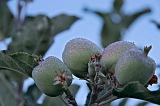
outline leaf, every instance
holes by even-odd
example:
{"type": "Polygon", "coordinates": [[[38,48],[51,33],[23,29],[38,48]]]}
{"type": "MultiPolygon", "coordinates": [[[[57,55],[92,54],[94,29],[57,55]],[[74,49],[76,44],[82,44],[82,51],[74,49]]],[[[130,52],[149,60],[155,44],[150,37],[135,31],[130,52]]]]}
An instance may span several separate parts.
{"type": "Polygon", "coordinates": [[[0,70],[13,71],[18,72],[22,74],[27,75],[31,77],[32,75],[32,71],[34,67],[38,65],[38,64],[34,59],[36,58],[32,55],[30,55],[26,53],[20,52],[22,53],[7,54],[2,53],[4,52],[0,52],[0,70]]]}
{"type": "Polygon", "coordinates": [[[92,90],[91,85],[88,83],[86,83],[89,90],[89,93],[88,93],[86,101],[85,106],[88,106],[89,103],[92,90]]]}
{"type": "Polygon", "coordinates": [[[26,2],[33,2],[33,0],[23,0],[26,2]]]}
{"type": "Polygon", "coordinates": [[[25,72],[26,74],[27,72],[28,76],[32,76],[32,72],[33,68],[34,68],[38,65],[38,61],[37,63],[35,59],[37,57],[34,55],[30,55],[24,52],[18,52],[16,53],[8,55],[13,58],[16,63],[21,67],[22,67],[22,68],[25,72]]]}
{"type": "Polygon", "coordinates": [[[37,101],[40,97],[42,93],[41,92],[35,84],[34,84],[30,86],[29,87],[27,91],[24,95],[25,100],[25,104],[28,106],[36,106],[37,105],[37,101]]]}
{"type": "Polygon", "coordinates": [[[117,27],[118,25],[114,27],[113,25],[113,27],[107,23],[104,23],[103,26],[101,33],[101,39],[102,45],[104,48],[110,44],[117,41],[121,40],[121,35],[119,30],[116,30],[117,29],[119,29],[117,27]],[[110,30],[112,29],[115,29],[114,31],[110,30]]]}
{"type": "Polygon", "coordinates": [[[76,95],[80,87],[80,86],[76,84],[73,84],[69,86],[69,89],[74,98],[75,98],[76,95]]]}
{"type": "Polygon", "coordinates": [[[126,98],[122,100],[118,105],[119,106],[125,106],[126,102],[127,104],[128,99],[126,98]]]}
{"type": "Polygon", "coordinates": [[[79,18],[75,16],[70,16],[65,14],[61,14],[55,17],[51,18],[51,28],[50,32],[51,30],[51,35],[55,35],[61,32],[70,28],[73,23],[79,19],[79,18]]]}
{"type": "Polygon", "coordinates": [[[113,95],[120,97],[118,98],[122,98],[126,97],[139,99],[148,101],[156,104],[160,104],[160,89],[156,91],[150,91],[138,82],[131,82],[129,83],[125,86],[122,88],[117,89],[113,89],[113,95]]]}
{"type": "Polygon", "coordinates": [[[0,41],[5,39],[6,38],[10,36],[12,28],[13,28],[12,25],[14,16],[13,18],[13,16],[7,5],[7,1],[5,0],[0,0],[0,15],[1,13],[0,18],[0,41]]]}
{"type": "Polygon", "coordinates": [[[136,105],[138,106],[145,106],[149,103],[147,102],[141,102],[136,105]]]}
{"type": "MultiPolygon", "coordinates": [[[[160,23],[156,22],[155,20],[151,20],[151,22],[155,24],[158,29],[160,29],[160,23]]],[[[160,65],[157,65],[158,69],[160,66],[160,65]]]]}
{"type": "Polygon", "coordinates": [[[112,5],[114,5],[114,9],[118,12],[120,12],[121,7],[123,6],[124,0],[114,0],[114,4],[112,5]]]}
{"type": "Polygon", "coordinates": [[[16,92],[15,88],[12,83],[11,85],[11,82],[7,81],[7,80],[1,72],[0,77],[0,106],[16,106],[17,105],[16,102],[16,93],[15,95],[16,92]]]}
{"type": "Polygon", "coordinates": [[[120,23],[116,23],[112,21],[112,16],[110,15],[113,15],[109,13],[105,14],[107,13],[103,13],[95,11],[94,13],[98,15],[102,18],[104,23],[103,24],[101,32],[101,39],[102,45],[104,48],[110,44],[116,41],[121,40],[121,29],[122,25],[120,23]]]}
{"type": "Polygon", "coordinates": [[[127,15],[123,17],[123,20],[124,24],[127,28],[138,18],[143,15],[151,12],[150,8],[147,8],[143,10],[138,12],[131,15],[127,15]]]}
{"type": "Polygon", "coordinates": [[[49,97],[47,95],[42,104],[42,106],[67,106],[63,101],[60,96],[56,97],[49,97]]]}
{"type": "MultiPolygon", "coordinates": [[[[67,97],[65,100],[61,100],[63,99],[67,96],[64,94],[61,96],[56,97],[52,97],[46,96],[46,97],[43,102],[42,106],[65,106],[67,105],[63,102],[67,102],[67,97]]],[[[80,87],[80,86],[76,84],[71,84],[73,85],[69,86],[69,89],[71,93],[73,96],[74,98],[76,95],[76,94],[78,91],[80,87]]]]}
{"type": "MultiPolygon", "coordinates": [[[[17,83],[21,83],[27,77],[22,75],[21,73],[16,73],[15,71],[9,71],[9,70],[1,70],[1,69],[0,70],[2,71],[0,73],[3,73],[7,79],[12,82],[14,82],[14,83],[17,82],[17,83]],[[16,73],[16,74],[15,73],[16,73]]],[[[5,51],[5,50],[1,51],[2,53],[4,53],[4,54],[9,54],[8,51],[5,51]]]]}
{"type": "Polygon", "coordinates": [[[124,0],[115,0],[113,6],[114,4],[114,8],[110,12],[106,13],[96,11],[88,9],[85,9],[86,12],[91,12],[98,15],[99,16],[103,19],[103,24],[101,32],[101,39],[102,45],[104,48],[110,44],[116,41],[117,41],[121,40],[123,36],[126,31],[132,24],[134,22],[141,16],[145,14],[150,12],[151,11],[150,8],[145,9],[141,11],[135,13],[131,15],[127,15],[123,12],[120,11],[123,5],[124,0]]]}
{"type": "Polygon", "coordinates": [[[26,52],[30,54],[34,54],[43,56],[47,51],[52,44],[53,42],[53,37],[57,34],[63,31],[68,29],[78,18],[74,16],[71,16],[62,14],[52,18],[50,18],[44,15],[40,15],[33,17],[28,16],[24,22],[24,24],[20,30],[13,36],[12,41],[7,49],[11,52],[26,52]]]}

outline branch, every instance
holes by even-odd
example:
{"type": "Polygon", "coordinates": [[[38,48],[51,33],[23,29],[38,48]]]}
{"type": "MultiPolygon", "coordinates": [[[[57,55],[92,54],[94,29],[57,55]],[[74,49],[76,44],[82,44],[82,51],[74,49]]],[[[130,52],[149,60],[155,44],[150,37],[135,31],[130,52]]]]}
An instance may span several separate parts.
{"type": "Polygon", "coordinates": [[[18,95],[17,102],[17,106],[21,106],[20,105],[22,101],[22,97],[23,89],[23,82],[22,80],[19,84],[18,82],[18,95]]]}

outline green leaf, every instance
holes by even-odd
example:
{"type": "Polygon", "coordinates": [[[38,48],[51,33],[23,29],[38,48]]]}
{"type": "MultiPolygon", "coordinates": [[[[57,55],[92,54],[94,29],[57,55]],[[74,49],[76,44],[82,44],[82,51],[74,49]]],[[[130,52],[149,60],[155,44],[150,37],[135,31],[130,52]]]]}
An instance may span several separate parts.
{"type": "Polygon", "coordinates": [[[52,18],[50,18],[44,15],[39,15],[35,17],[27,17],[25,21],[24,20],[24,24],[20,30],[13,36],[12,41],[7,49],[11,52],[26,52],[30,54],[34,54],[43,56],[47,51],[51,45],[52,45],[54,36],[59,33],[63,31],[68,29],[78,18],[74,16],[71,16],[62,14],[52,18]]]}
{"type": "Polygon", "coordinates": [[[102,45],[104,48],[110,44],[117,41],[121,40],[121,36],[120,32],[117,27],[119,26],[117,25],[116,27],[114,24],[114,27],[112,23],[112,25],[109,25],[107,22],[103,24],[103,27],[101,33],[101,39],[102,45]],[[114,28],[114,32],[113,30],[114,28]]]}
{"type": "Polygon", "coordinates": [[[10,83],[12,82],[10,82],[6,79],[2,73],[0,73],[0,106],[16,106],[17,105],[16,100],[16,90],[14,86],[12,86],[14,85],[10,83]]]}
{"type": "Polygon", "coordinates": [[[141,11],[135,13],[131,15],[126,15],[125,13],[120,11],[123,5],[124,0],[115,0],[113,6],[114,4],[114,9],[112,9],[112,11],[108,13],[105,13],[92,10],[88,9],[85,9],[86,12],[91,12],[95,14],[96,14],[102,18],[103,22],[102,30],[101,31],[101,39],[102,45],[104,48],[110,44],[116,41],[117,41],[121,40],[125,32],[132,24],[134,22],[141,16],[145,14],[150,12],[151,11],[150,8],[145,9],[141,11]]]}
{"type": "Polygon", "coordinates": [[[51,35],[55,35],[61,32],[70,28],[73,23],[79,19],[79,18],[75,16],[70,16],[65,14],[61,14],[55,17],[51,18],[51,31],[50,29],[51,35]]]}
{"type": "MultiPolygon", "coordinates": [[[[158,29],[160,29],[160,23],[156,22],[158,21],[152,20],[150,21],[154,24],[155,24],[158,29]]],[[[160,66],[160,65],[157,65],[158,69],[160,66]]]]}
{"type": "Polygon", "coordinates": [[[127,104],[128,99],[126,98],[122,100],[118,105],[119,106],[125,106],[126,102],[127,104]]]}
{"type": "Polygon", "coordinates": [[[30,86],[29,87],[27,91],[24,95],[25,100],[25,104],[28,106],[36,106],[37,105],[37,101],[40,97],[42,93],[41,92],[35,84],[34,84],[30,86]]]}
{"type": "Polygon", "coordinates": [[[33,0],[23,0],[26,2],[33,2],[33,0]]]}
{"type": "Polygon", "coordinates": [[[122,26],[121,23],[116,23],[112,21],[112,17],[111,15],[113,14],[109,13],[103,13],[95,11],[94,13],[98,15],[102,18],[104,23],[103,24],[101,32],[101,39],[102,45],[104,48],[110,44],[116,41],[121,40],[121,30],[122,26]]]}
{"type": "Polygon", "coordinates": [[[128,97],[129,98],[134,98],[148,101],[153,103],[158,104],[160,105],[160,89],[156,91],[150,91],[145,87],[138,82],[131,82],[129,83],[125,86],[122,88],[117,89],[113,89],[113,95],[118,96],[120,98],[128,97]]]}
{"type": "Polygon", "coordinates": [[[60,96],[56,97],[50,97],[46,96],[42,104],[42,106],[67,106],[67,103],[66,105],[60,96]]]}
{"type": "Polygon", "coordinates": [[[127,28],[137,19],[141,16],[143,15],[151,12],[150,8],[147,8],[143,10],[138,12],[131,15],[127,15],[123,17],[123,20],[124,24],[126,27],[127,28]]]}
{"type": "Polygon", "coordinates": [[[13,28],[15,27],[12,27],[13,19],[14,18],[12,14],[7,5],[7,1],[5,0],[0,0],[0,15],[1,13],[0,18],[0,41],[5,39],[6,38],[10,36],[12,29],[13,28]]]}
{"type": "Polygon", "coordinates": [[[16,53],[8,55],[13,58],[16,63],[21,67],[22,67],[22,68],[25,72],[26,74],[27,72],[28,76],[32,76],[32,72],[33,68],[34,68],[38,65],[38,61],[37,63],[35,59],[36,59],[36,56],[34,55],[30,55],[24,52],[18,52],[16,53]]]}
{"type": "MultiPolygon", "coordinates": [[[[65,100],[65,96],[67,95],[63,94],[64,95],[56,97],[52,97],[46,96],[46,97],[43,102],[42,106],[66,106],[67,104],[66,105],[67,101],[67,97],[65,100]]],[[[80,86],[76,84],[72,84],[69,88],[70,91],[74,98],[76,95],[76,94],[78,91],[80,87],[80,86]]]]}
{"type": "Polygon", "coordinates": [[[2,52],[0,52],[0,70],[4,70],[9,71],[7,70],[18,72],[22,74],[27,75],[31,77],[32,75],[32,71],[34,67],[38,65],[38,62],[35,61],[35,57],[34,55],[30,55],[26,53],[21,52],[19,53],[9,54],[5,54],[2,52]]]}
{"type": "Polygon", "coordinates": [[[69,86],[69,89],[74,98],[75,98],[76,95],[80,87],[80,86],[76,84],[73,84],[69,86]]]}
{"type": "Polygon", "coordinates": [[[88,106],[89,103],[92,90],[92,88],[90,84],[88,83],[86,83],[89,90],[89,93],[88,93],[86,101],[85,106],[88,106]]]}
{"type": "Polygon", "coordinates": [[[136,105],[138,106],[145,106],[150,102],[141,102],[136,105]]]}
{"type": "Polygon", "coordinates": [[[112,5],[114,5],[114,9],[118,12],[120,12],[122,5],[123,7],[124,0],[114,0],[114,4],[112,5]]]}

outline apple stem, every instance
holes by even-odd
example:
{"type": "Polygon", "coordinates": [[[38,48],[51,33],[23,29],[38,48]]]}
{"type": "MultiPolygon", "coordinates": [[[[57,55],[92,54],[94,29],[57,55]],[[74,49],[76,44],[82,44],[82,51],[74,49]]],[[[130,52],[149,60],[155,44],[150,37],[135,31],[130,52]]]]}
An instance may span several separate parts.
{"type": "Polygon", "coordinates": [[[93,61],[94,61],[94,66],[96,74],[95,73],[94,81],[92,87],[92,91],[89,103],[89,105],[93,104],[96,100],[98,96],[99,92],[98,85],[99,73],[101,65],[100,66],[100,61],[101,55],[99,54],[95,54],[95,57],[93,61]]]}
{"type": "Polygon", "coordinates": [[[144,48],[144,52],[146,55],[147,56],[152,47],[152,46],[147,47],[146,45],[144,48]]]}
{"type": "Polygon", "coordinates": [[[68,88],[66,88],[65,91],[66,95],[69,97],[70,101],[69,103],[73,105],[74,106],[78,106],[76,100],[75,99],[68,88]]]}

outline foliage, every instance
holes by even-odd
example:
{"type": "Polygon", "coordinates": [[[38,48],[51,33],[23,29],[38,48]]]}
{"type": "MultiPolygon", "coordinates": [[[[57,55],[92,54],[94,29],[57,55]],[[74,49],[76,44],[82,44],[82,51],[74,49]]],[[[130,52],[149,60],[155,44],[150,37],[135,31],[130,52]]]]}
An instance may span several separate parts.
{"type": "Polygon", "coordinates": [[[34,55],[30,55],[26,53],[22,52],[12,53],[14,54],[9,54],[1,52],[0,53],[0,69],[11,71],[15,71],[21,73],[30,77],[32,76],[32,72],[33,68],[37,66],[38,64],[39,63],[35,61],[36,57],[34,55]]]}
{"type": "Polygon", "coordinates": [[[144,100],[157,104],[160,104],[160,100],[159,102],[160,96],[160,90],[154,91],[150,91],[145,87],[138,82],[132,82],[130,83],[129,83],[125,86],[123,88],[117,89],[113,89],[113,95],[115,95],[119,97],[120,98],[128,97],[133,98],[144,100]]]}
{"type": "Polygon", "coordinates": [[[101,12],[88,9],[85,9],[85,11],[94,13],[95,14],[101,17],[103,21],[103,24],[101,32],[101,41],[102,45],[104,48],[108,45],[116,41],[122,40],[123,36],[125,32],[132,24],[134,22],[141,16],[142,16],[147,13],[150,13],[151,12],[150,8],[147,8],[141,11],[139,11],[133,14],[125,14],[123,10],[122,9],[124,4],[124,0],[114,0],[113,5],[112,11],[108,12],[110,13],[105,13],[101,12]]]}
{"type": "MultiPolygon", "coordinates": [[[[49,17],[45,15],[29,16],[24,16],[25,20],[21,20],[22,12],[23,7],[20,2],[28,3],[34,0],[23,0],[18,2],[18,16],[14,17],[7,5],[8,0],[0,0],[0,15],[1,13],[0,22],[0,41],[3,41],[7,38],[11,38],[12,40],[7,49],[8,50],[0,51],[0,87],[1,85],[0,94],[0,105],[3,106],[39,106],[37,105],[48,106],[52,105],[59,106],[65,106],[69,103],[75,105],[73,101],[80,87],[81,86],[73,84],[67,88],[64,94],[56,97],[50,97],[46,95],[41,105],[37,103],[38,99],[41,97],[42,93],[36,85],[36,84],[29,85],[29,86],[26,92],[23,92],[24,82],[28,77],[32,77],[32,70],[43,60],[42,58],[45,54],[49,48],[54,42],[54,37],[58,34],[70,28],[70,26],[76,22],[79,18],[75,16],[71,16],[66,14],[61,14],[53,17],[49,17]]],[[[160,91],[150,91],[143,85],[137,82],[131,82],[124,86],[119,88],[113,87],[108,86],[109,79],[108,76],[100,72],[98,77],[103,83],[105,85],[103,89],[98,85],[97,87],[97,75],[94,79],[96,83],[92,83],[85,78],[83,79],[88,81],[87,85],[90,90],[86,102],[86,106],[91,104],[97,106],[106,105],[110,105],[110,102],[120,98],[135,98],[147,101],[140,104],[138,106],[144,105],[150,102],[160,105],[160,91]],[[98,94],[93,94],[96,92],[98,94]],[[91,99],[95,98],[95,100],[91,99]]],[[[131,15],[128,15],[123,12],[122,9],[124,2],[123,0],[114,0],[113,7],[112,11],[108,13],[104,13],[87,9],[86,10],[94,13],[100,16],[103,20],[103,27],[101,31],[101,39],[103,47],[105,47],[109,44],[122,39],[123,35],[123,31],[127,30],[137,18],[151,11],[149,8],[131,15]]],[[[122,106],[128,101],[125,99],[119,104],[122,106]]],[[[99,61],[99,57],[95,54],[97,61],[99,61]]],[[[157,24],[158,29],[160,24],[157,24]]]]}
{"type": "MultiPolygon", "coordinates": [[[[45,54],[53,42],[53,38],[59,33],[70,28],[71,25],[79,19],[78,17],[74,16],[70,16],[66,14],[61,14],[50,18],[44,15],[30,16],[25,16],[25,20],[24,21],[20,20],[17,19],[21,17],[14,17],[12,13],[8,7],[7,4],[8,1],[2,0],[0,0],[0,15],[1,13],[0,22],[0,40],[2,41],[6,39],[7,38],[11,38],[12,42],[8,45],[8,49],[5,51],[1,51],[0,54],[0,68],[1,72],[0,77],[1,81],[0,83],[1,87],[0,94],[0,105],[5,106],[15,106],[22,105],[33,106],[37,105],[37,101],[41,95],[42,94],[35,84],[28,87],[28,88],[27,92],[23,92],[22,90],[24,82],[25,79],[32,76],[32,71],[34,67],[38,65],[38,59],[45,54]]],[[[28,0],[24,1],[20,1],[28,4],[28,0]]],[[[24,13],[20,13],[18,14],[22,14],[24,13]]]]}

